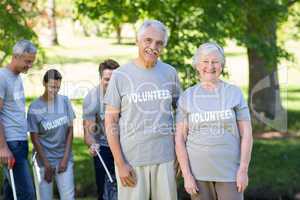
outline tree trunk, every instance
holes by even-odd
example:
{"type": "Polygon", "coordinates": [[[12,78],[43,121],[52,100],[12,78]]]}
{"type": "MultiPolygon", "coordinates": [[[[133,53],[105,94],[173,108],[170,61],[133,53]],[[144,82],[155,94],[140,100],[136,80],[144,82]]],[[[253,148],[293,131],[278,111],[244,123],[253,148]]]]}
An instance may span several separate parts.
{"type": "Polygon", "coordinates": [[[9,55],[5,53],[1,59],[0,60],[0,65],[1,67],[3,63],[8,56],[9,55]]]}
{"type": "Polygon", "coordinates": [[[48,0],[48,7],[47,11],[48,17],[48,27],[50,30],[49,42],[51,46],[54,45],[58,45],[57,30],[56,24],[55,7],[55,0],[48,0]]]}
{"type": "Polygon", "coordinates": [[[115,26],[117,37],[117,44],[121,44],[122,37],[121,36],[122,26],[119,24],[115,26]]]}
{"type": "Polygon", "coordinates": [[[254,125],[257,129],[262,130],[274,129],[282,131],[286,130],[286,116],[284,116],[283,109],[281,103],[280,90],[278,76],[277,72],[278,68],[277,56],[276,33],[276,21],[275,19],[268,24],[266,24],[268,31],[266,35],[264,31],[260,32],[255,27],[255,22],[248,21],[248,31],[249,35],[255,35],[258,40],[258,44],[247,47],[249,66],[249,80],[248,101],[254,125]],[[268,44],[263,50],[259,43],[260,43],[268,44]]]}

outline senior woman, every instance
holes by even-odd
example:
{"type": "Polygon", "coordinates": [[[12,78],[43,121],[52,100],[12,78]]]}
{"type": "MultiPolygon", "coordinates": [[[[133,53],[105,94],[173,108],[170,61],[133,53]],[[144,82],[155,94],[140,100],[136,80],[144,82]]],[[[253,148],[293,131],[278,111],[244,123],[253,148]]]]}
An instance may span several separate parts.
{"type": "Polygon", "coordinates": [[[176,118],[176,152],[180,166],[184,179],[184,186],[186,190],[191,196],[191,200],[239,200],[243,199],[243,193],[248,184],[248,168],[251,157],[252,145],[252,131],[249,110],[247,105],[239,88],[220,79],[225,63],[225,58],[223,49],[216,43],[209,42],[201,45],[197,50],[194,57],[193,65],[199,76],[200,82],[194,86],[187,89],[179,98],[176,118]]]}

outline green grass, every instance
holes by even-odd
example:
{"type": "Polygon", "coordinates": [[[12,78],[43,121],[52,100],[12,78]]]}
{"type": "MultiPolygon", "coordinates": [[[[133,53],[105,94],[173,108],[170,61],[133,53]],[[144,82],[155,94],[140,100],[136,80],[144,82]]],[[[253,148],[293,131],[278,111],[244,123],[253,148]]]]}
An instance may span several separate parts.
{"type": "Polygon", "coordinates": [[[300,161],[299,157],[300,147],[300,139],[283,139],[279,140],[256,140],[254,145],[251,164],[249,172],[250,182],[249,187],[245,195],[249,197],[254,197],[254,196],[263,198],[276,199],[282,198],[283,199],[293,199],[294,192],[300,192],[300,170],[300,161]]]}

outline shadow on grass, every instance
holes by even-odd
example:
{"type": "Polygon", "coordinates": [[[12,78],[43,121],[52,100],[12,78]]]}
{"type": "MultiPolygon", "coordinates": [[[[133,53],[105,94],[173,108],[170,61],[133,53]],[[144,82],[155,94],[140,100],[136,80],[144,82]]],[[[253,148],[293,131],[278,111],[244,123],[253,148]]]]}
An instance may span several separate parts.
{"type": "Polygon", "coordinates": [[[60,65],[69,64],[75,64],[89,62],[98,64],[106,59],[110,58],[118,61],[121,60],[125,60],[130,56],[126,55],[121,55],[103,56],[98,56],[82,58],[78,57],[69,57],[53,55],[54,56],[51,56],[47,57],[47,65],[56,64],[62,64],[60,65]]]}
{"type": "Polygon", "coordinates": [[[246,52],[227,52],[226,55],[228,57],[233,57],[246,56],[247,55],[246,52]]]}
{"type": "Polygon", "coordinates": [[[287,95],[287,100],[290,101],[300,101],[300,96],[293,96],[289,95],[288,97],[287,95]]]}
{"type": "Polygon", "coordinates": [[[300,130],[300,111],[289,110],[288,113],[288,128],[289,132],[299,132],[300,130]]]}
{"type": "Polygon", "coordinates": [[[289,91],[287,92],[292,93],[300,93],[300,89],[296,88],[292,88],[287,90],[289,91]]]}
{"type": "Polygon", "coordinates": [[[110,44],[115,45],[128,46],[133,46],[137,44],[133,41],[131,42],[124,42],[120,43],[114,42],[110,44]]]}

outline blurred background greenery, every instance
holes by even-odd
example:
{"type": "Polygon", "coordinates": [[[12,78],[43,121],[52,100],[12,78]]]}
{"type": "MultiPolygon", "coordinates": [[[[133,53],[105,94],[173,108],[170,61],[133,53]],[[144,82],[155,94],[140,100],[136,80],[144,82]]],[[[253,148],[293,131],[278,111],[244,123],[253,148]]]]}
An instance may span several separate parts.
{"type": "MultiPolygon", "coordinates": [[[[32,40],[39,48],[38,60],[33,69],[23,76],[27,105],[42,93],[42,76],[47,69],[56,68],[63,73],[63,84],[60,92],[70,97],[76,112],[74,145],[76,193],[78,198],[95,199],[96,190],[92,161],[82,140],[83,135],[81,114],[82,100],[88,90],[98,83],[97,69],[100,62],[110,57],[123,64],[137,55],[135,44],[137,29],[144,19],[152,18],[160,20],[168,26],[170,39],[161,59],[175,67],[178,71],[183,88],[193,85],[197,80],[196,74],[191,65],[192,57],[196,48],[202,43],[208,41],[215,41],[224,46],[226,57],[226,74],[223,78],[241,87],[248,101],[251,110],[255,141],[249,173],[251,183],[245,194],[246,199],[300,199],[300,160],[298,155],[300,151],[300,89],[299,85],[300,69],[299,35],[300,21],[300,3],[296,0],[246,0],[242,1],[212,0],[73,0],[1,0],[0,5],[0,66],[5,66],[10,60],[12,47],[17,40],[24,38],[32,40]]],[[[184,192],[182,179],[179,179],[178,188],[180,199],[188,198],[184,192]]]]}

